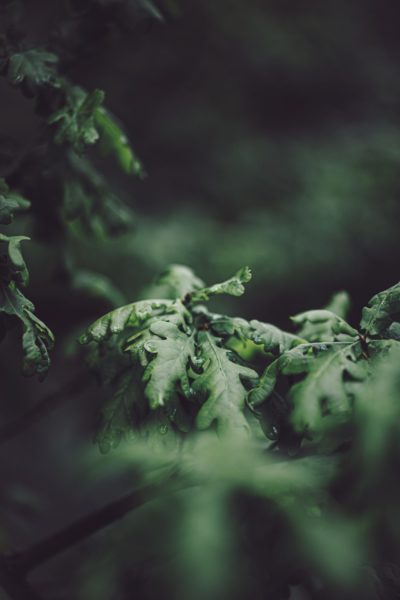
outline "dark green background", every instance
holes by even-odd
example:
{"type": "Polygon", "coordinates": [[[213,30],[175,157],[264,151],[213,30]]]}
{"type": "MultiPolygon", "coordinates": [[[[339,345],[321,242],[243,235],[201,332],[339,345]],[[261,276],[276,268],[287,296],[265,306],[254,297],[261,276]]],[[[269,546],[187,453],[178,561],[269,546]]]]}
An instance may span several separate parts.
{"type": "MultiPolygon", "coordinates": [[[[353,300],[351,319],[355,322],[368,297],[398,281],[400,194],[400,48],[398,2],[374,0],[319,1],[251,0],[182,0],[163,8],[164,22],[149,18],[138,9],[122,29],[110,24],[97,40],[81,41],[79,61],[65,67],[70,78],[89,89],[105,89],[107,105],[125,126],[134,147],[149,174],[143,182],[123,175],[108,162],[100,163],[115,188],[136,211],[136,227],[119,238],[99,241],[70,234],[66,244],[77,265],[108,275],[128,303],[146,294],[146,288],[169,263],[187,264],[209,283],[225,278],[247,263],[255,275],[244,297],[217,305],[228,312],[289,327],[289,315],[325,304],[336,290],[347,289],[353,300]]],[[[15,546],[23,546],[69,521],[92,505],[114,497],[131,483],[122,479],[94,482],[86,476],[82,457],[89,449],[102,394],[93,382],[2,450],[1,475],[4,486],[2,513],[15,546]],[[21,497],[21,513],[7,508],[21,497]]],[[[18,218],[15,230],[25,229],[33,238],[25,250],[32,278],[29,292],[40,316],[57,334],[54,364],[45,383],[22,379],[18,370],[21,356],[17,331],[10,332],[0,348],[0,391],[3,424],[12,420],[49,392],[58,397],[57,390],[83,369],[81,356],[67,354],[72,339],[91,321],[110,309],[106,302],[70,288],[61,264],[65,249],[60,239],[45,240],[32,219],[18,218]]],[[[34,142],[42,124],[34,114],[32,102],[0,82],[0,129],[4,140],[18,152],[34,142]]],[[[62,2],[26,3],[32,44],[55,47],[63,13],[62,2]]],[[[75,569],[82,553],[51,568],[67,586],[69,568],[75,569]]],[[[53,598],[72,597],[51,587],[47,571],[37,577],[53,598]]],[[[3,176],[12,168],[2,157],[3,176]]]]}

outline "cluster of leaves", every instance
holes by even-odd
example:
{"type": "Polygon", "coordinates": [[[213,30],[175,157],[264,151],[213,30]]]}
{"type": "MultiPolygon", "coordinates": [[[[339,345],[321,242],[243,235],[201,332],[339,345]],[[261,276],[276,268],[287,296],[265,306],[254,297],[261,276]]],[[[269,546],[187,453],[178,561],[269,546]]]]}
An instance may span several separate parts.
{"type": "Polygon", "coordinates": [[[103,381],[114,388],[113,396],[103,410],[103,419],[97,437],[103,450],[119,443],[122,436],[134,434],[150,418],[158,418],[161,432],[169,428],[184,433],[196,428],[200,430],[216,426],[217,432],[242,432],[250,430],[254,415],[260,420],[264,431],[282,447],[308,443],[336,447],[351,436],[354,404],[369,382],[376,367],[392,346],[398,344],[398,315],[400,307],[400,284],[373,297],[363,312],[359,330],[354,329],[341,315],[349,304],[346,295],[337,295],[327,309],[307,311],[292,318],[299,333],[288,333],[270,324],[212,313],[202,304],[218,294],[241,295],[251,275],[247,267],[225,282],[207,287],[187,268],[174,265],[162,276],[159,287],[169,299],[146,300],[124,306],[107,314],[90,326],[82,338],[83,343],[93,342],[89,360],[103,381]],[[260,373],[262,362],[268,366],[260,373]]]}
{"type": "Polygon", "coordinates": [[[287,333],[270,324],[212,313],[203,303],[220,293],[240,295],[251,274],[245,267],[228,281],[208,287],[187,268],[175,264],[162,275],[156,287],[161,298],[136,302],[106,314],[87,329],[81,341],[89,344],[89,360],[101,380],[113,389],[113,396],[106,402],[96,438],[103,452],[118,445],[122,438],[135,438],[123,446],[117,458],[135,469],[135,478],[159,482],[158,500],[117,528],[111,558],[108,540],[96,549],[83,570],[83,594],[106,595],[127,580],[146,596],[240,598],[261,593],[276,600],[297,597],[381,599],[398,597],[399,571],[395,564],[400,541],[396,508],[400,492],[395,473],[399,457],[400,344],[397,330],[400,311],[400,283],[374,296],[363,310],[358,330],[344,320],[350,301],[346,293],[336,294],[325,309],[307,311],[292,318],[298,334],[287,333]],[[92,562],[108,564],[102,579],[95,582],[85,574],[92,562]],[[173,568],[167,557],[174,553],[173,568]]]}
{"type": "MultiPolygon", "coordinates": [[[[36,114],[42,119],[41,133],[32,146],[24,148],[22,156],[13,156],[7,174],[8,187],[4,179],[0,179],[0,225],[9,225],[15,214],[28,209],[32,202],[32,214],[37,217],[45,236],[50,222],[53,226],[52,235],[62,242],[68,232],[64,222],[78,223],[85,233],[114,235],[130,228],[133,222],[133,213],[123,200],[111,191],[109,184],[90,158],[82,156],[88,147],[96,144],[102,156],[112,155],[125,174],[144,177],[143,166],[135,154],[123,129],[117,120],[104,106],[104,92],[99,90],[87,91],[71,82],[64,74],[72,59],[68,52],[73,46],[73,31],[63,39],[63,47],[57,45],[50,37],[46,46],[33,47],[23,31],[25,8],[19,0],[11,0],[0,7],[1,30],[0,35],[0,73],[10,85],[21,90],[27,98],[33,100],[36,114]]],[[[50,361],[48,353],[53,344],[53,337],[50,331],[34,314],[34,305],[22,293],[20,288],[28,285],[28,271],[21,252],[21,242],[29,238],[22,236],[8,236],[0,232],[1,259],[0,272],[1,281],[0,292],[0,334],[4,335],[11,315],[21,320],[23,327],[24,374],[38,373],[42,378],[48,369],[50,361]]],[[[104,290],[104,278],[93,273],[80,273],[75,269],[70,275],[71,283],[98,293],[100,287],[104,295],[110,296],[108,288],[104,290]]],[[[78,24],[93,16],[93,11],[102,10],[103,2],[89,2],[86,7],[69,6],[70,21],[78,24]]],[[[62,251],[61,255],[68,270],[68,255],[62,251]]],[[[147,2],[147,10],[154,13],[153,3],[147,2]]]]}
{"type": "MultiPolygon", "coordinates": [[[[64,218],[81,222],[85,228],[93,233],[103,232],[114,234],[131,227],[133,220],[133,212],[117,195],[112,192],[98,169],[89,158],[82,159],[82,155],[88,147],[96,145],[101,156],[112,156],[125,174],[144,177],[145,172],[118,120],[104,106],[105,92],[98,90],[88,91],[70,81],[65,75],[66,67],[79,60],[79,52],[73,59],[67,52],[73,48],[76,31],[69,31],[60,47],[50,36],[46,47],[31,47],[18,28],[24,14],[18,2],[12,2],[8,17],[3,24],[4,32],[0,40],[0,72],[12,86],[20,88],[24,95],[34,100],[36,113],[42,119],[44,127],[36,147],[26,150],[23,158],[9,175],[26,196],[33,198],[32,189],[47,189],[50,175],[52,182],[51,191],[52,201],[47,203],[46,208],[50,220],[54,222],[54,214],[61,227],[64,218]],[[33,178],[27,177],[27,163],[31,174],[33,178]],[[99,226],[91,227],[91,221],[97,221],[99,226]],[[47,169],[42,169],[45,161],[47,169]]],[[[95,11],[102,11],[102,2],[91,2],[89,7],[69,7],[71,22],[80,23],[86,19],[88,10],[92,19],[96,18],[95,11]]],[[[149,2],[148,11],[152,10],[149,2]]]]}
{"type": "MultiPolygon", "coordinates": [[[[50,365],[49,350],[53,347],[54,338],[52,333],[48,328],[34,313],[35,308],[31,301],[21,292],[20,287],[27,287],[29,280],[28,269],[21,251],[21,242],[30,239],[25,236],[10,236],[0,233],[0,336],[4,335],[8,326],[9,317],[15,317],[21,321],[23,330],[22,343],[24,356],[23,365],[23,372],[27,375],[37,374],[41,378],[45,375],[50,365]]],[[[15,213],[25,210],[29,207],[29,202],[19,194],[10,190],[4,179],[0,179],[0,224],[10,224],[15,213]]]]}

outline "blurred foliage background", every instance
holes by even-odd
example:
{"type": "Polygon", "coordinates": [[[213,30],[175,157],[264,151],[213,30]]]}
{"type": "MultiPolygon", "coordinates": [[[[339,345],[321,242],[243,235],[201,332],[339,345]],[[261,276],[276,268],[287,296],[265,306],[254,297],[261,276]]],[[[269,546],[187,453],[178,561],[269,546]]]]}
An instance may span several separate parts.
{"type": "MultiPolygon", "coordinates": [[[[18,218],[31,238],[28,260],[31,277],[29,292],[40,315],[56,334],[57,344],[50,373],[44,384],[20,377],[20,354],[18,337],[10,333],[0,347],[0,375],[3,425],[15,419],[48,394],[57,407],[1,448],[3,543],[22,548],[88,510],[131,488],[132,475],[125,472],[125,454],[107,459],[111,466],[108,472],[91,441],[103,392],[83,373],[82,358],[72,343],[86,325],[112,307],[110,300],[72,282],[64,261],[76,268],[103,273],[114,287],[114,305],[148,296],[150,285],[169,263],[189,264],[207,282],[222,280],[247,263],[255,275],[243,299],[218,301],[218,309],[288,327],[288,315],[324,305],[335,290],[346,289],[352,297],[352,319],[371,295],[398,280],[400,200],[400,103],[398,3],[390,0],[339,0],[335,2],[283,0],[255,0],[220,2],[201,0],[164,0],[155,14],[146,10],[146,2],[132,2],[132,18],[79,33],[79,61],[65,67],[69,77],[89,89],[100,88],[106,91],[107,105],[124,125],[148,175],[143,181],[123,175],[107,161],[95,160],[135,214],[134,226],[121,236],[94,239],[71,225],[64,239],[48,224],[40,229],[33,217],[18,218]],[[83,380],[71,393],[69,381],[79,375],[83,380]]],[[[102,533],[100,540],[43,568],[34,576],[48,598],[76,598],[80,588],[85,599],[134,597],[128,582],[120,578],[118,591],[99,577],[109,571],[98,566],[113,560],[105,551],[114,536],[124,539],[124,524],[120,532],[102,533]],[[96,571],[82,588],[79,564],[86,551],[92,557],[82,570],[96,571]]],[[[41,126],[30,101],[0,81],[1,176],[7,176],[18,153],[35,142],[41,126]]],[[[55,49],[64,32],[63,2],[25,2],[32,42],[55,49]]],[[[143,529],[141,518],[132,516],[134,533],[147,549],[149,530],[167,528],[173,509],[164,503],[141,517],[154,523],[143,529]]],[[[222,528],[223,532],[213,546],[228,562],[230,528],[222,528]]],[[[228,516],[205,490],[204,506],[212,507],[212,518],[220,524],[228,516]]],[[[222,597],[211,575],[210,592],[205,582],[201,597],[222,597]]],[[[161,590],[143,587],[141,597],[167,597],[161,590]]],[[[263,510],[238,499],[235,511],[263,510]]],[[[52,204],[51,191],[36,190],[44,204],[52,204]]],[[[119,542],[119,552],[130,555],[129,542],[119,542]]],[[[353,543],[359,533],[347,530],[339,545],[350,536],[353,543]]],[[[204,537],[208,533],[188,517],[188,528],[197,526],[204,537]]],[[[152,546],[140,559],[151,564],[152,546]]],[[[185,585],[179,593],[188,596],[185,585]]]]}

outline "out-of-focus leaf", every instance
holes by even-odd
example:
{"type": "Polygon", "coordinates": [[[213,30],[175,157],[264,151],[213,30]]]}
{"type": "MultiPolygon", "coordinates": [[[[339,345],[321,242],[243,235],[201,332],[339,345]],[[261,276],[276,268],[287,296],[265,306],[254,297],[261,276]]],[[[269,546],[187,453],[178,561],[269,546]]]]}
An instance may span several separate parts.
{"type": "Polygon", "coordinates": [[[92,271],[80,269],[72,272],[72,284],[75,289],[85,292],[92,296],[106,300],[111,306],[116,307],[121,306],[124,302],[124,296],[120,290],[116,287],[108,277],[92,271]]]}
{"type": "Polygon", "coordinates": [[[145,177],[145,172],[142,164],[135,154],[130,144],[126,135],[113,116],[103,107],[99,107],[94,112],[94,121],[100,137],[99,142],[100,151],[106,155],[113,154],[117,162],[123,171],[128,174],[132,174],[141,177],[145,177]]]}
{"type": "Polygon", "coordinates": [[[68,86],[66,89],[66,104],[59,110],[49,117],[48,124],[56,126],[56,131],[54,139],[57,144],[69,143],[76,153],[81,154],[86,146],[94,144],[99,138],[99,132],[96,126],[95,117],[96,112],[104,101],[105,95],[103,91],[97,89],[87,94],[82,88],[75,86],[68,86]]]}
{"type": "Polygon", "coordinates": [[[17,317],[22,323],[23,333],[22,340],[22,344],[24,356],[23,365],[23,371],[25,375],[29,376],[37,373],[41,379],[45,376],[50,365],[49,351],[53,347],[54,341],[54,336],[47,326],[34,315],[34,305],[19,290],[12,280],[9,284],[0,284],[0,312],[13,317],[17,317]]]}
{"type": "Polygon", "coordinates": [[[23,236],[7,236],[3,234],[0,234],[0,242],[5,242],[7,245],[7,256],[8,260],[6,265],[9,272],[8,276],[17,282],[16,283],[25,287],[29,284],[29,274],[27,266],[23,257],[20,245],[22,241],[29,241],[30,238],[23,236]]]}
{"type": "Polygon", "coordinates": [[[30,206],[30,202],[15,192],[11,191],[3,178],[0,178],[0,224],[10,224],[14,218],[14,214],[27,210],[30,206]]]}
{"type": "Polygon", "coordinates": [[[351,302],[349,294],[345,291],[341,291],[334,294],[331,298],[329,302],[324,308],[329,311],[335,314],[342,319],[346,319],[350,308],[351,302]]]}
{"type": "Polygon", "coordinates": [[[18,85],[22,83],[26,83],[31,88],[55,81],[56,70],[56,66],[58,62],[58,58],[55,54],[39,49],[31,49],[21,52],[12,54],[9,59],[7,75],[10,81],[14,85],[18,85]]]}
{"type": "Polygon", "coordinates": [[[110,188],[103,176],[86,160],[82,157],[78,157],[75,153],[71,152],[68,156],[70,169],[63,182],[64,190],[64,200],[63,209],[66,220],[72,220],[77,219],[85,232],[96,235],[106,234],[110,236],[121,234],[132,228],[134,221],[134,216],[132,211],[110,188]]]}

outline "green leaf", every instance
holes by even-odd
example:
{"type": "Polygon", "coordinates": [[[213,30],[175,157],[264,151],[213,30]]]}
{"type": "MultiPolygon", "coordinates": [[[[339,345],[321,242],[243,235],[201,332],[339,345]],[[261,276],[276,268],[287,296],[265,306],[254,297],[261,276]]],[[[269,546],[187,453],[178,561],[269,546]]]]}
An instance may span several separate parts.
{"type": "Polygon", "coordinates": [[[30,206],[30,202],[15,192],[11,191],[3,178],[0,178],[0,224],[10,224],[14,218],[14,214],[27,210],[30,206]]]}
{"type": "Polygon", "coordinates": [[[235,296],[241,296],[245,291],[244,284],[250,281],[252,276],[251,271],[249,267],[243,267],[231,278],[223,282],[194,292],[192,296],[192,301],[195,302],[207,301],[211,297],[215,295],[225,294],[235,296]]]}
{"type": "Polygon", "coordinates": [[[202,311],[210,321],[210,327],[218,336],[234,336],[244,341],[249,340],[253,342],[257,345],[262,345],[265,352],[277,355],[281,354],[297,345],[304,343],[305,340],[293,334],[286,332],[271,324],[262,322],[254,319],[249,322],[244,319],[214,314],[202,309],[202,311]]]}
{"type": "Polygon", "coordinates": [[[80,339],[81,343],[86,344],[92,341],[98,343],[104,341],[112,335],[122,333],[125,329],[137,327],[141,325],[152,316],[161,314],[166,311],[168,307],[173,304],[167,300],[145,300],[126,305],[107,313],[92,324],[87,329],[80,339]]]}
{"type": "Polygon", "coordinates": [[[344,336],[357,337],[358,331],[352,327],[342,318],[330,311],[321,309],[322,310],[309,310],[290,318],[299,329],[299,336],[302,338],[311,342],[329,342],[340,341],[344,336]]]}
{"type": "Polygon", "coordinates": [[[34,305],[22,294],[13,281],[7,284],[0,284],[0,312],[19,319],[22,323],[23,331],[22,344],[24,356],[23,367],[23,371],[25,375],[29,376],[37,373],[41,379],[44,377],[50,365],[49,350],[54,346],[54,336],[47,326],[34,315],[34,305]]]}
{"type": "Polygon", "coordinates": [[[378,484],[378,489],[383,486],[382,492],[384,493],[384,481],[390,481],[393,475],[389,473],[393,469],[397,469],[394,457],[398,455],[398,443],[400,431],[400,343],[391,341],[389,342],[372,342],[371,344],[377,352],[377,359],[369,384],[360,396],[355,408],[355,418],[357,427],[355,436],[354,453],[357,463],[357,476],[360,480],[361,488],[361,494],[365,493],[365,487],[378,484]]]}
{"type": "Polygon", "coordinates": [[[76,153],[81,154],[86,146],[94,144],[99,138],[99,133],[95,121],[95,115],[97,110],[103,102],[105,95],[103,91],[97,89],[87,94],[83,89],[76,86],[66,88],[67,94],[66,105],[49,117],[48,124],[55,124],[57,128],[54,139],[57,144],[61,144],[66,143],[70,144],[76,153]]]}
{"type": "Polygon", "coordinates": [[[199,429],[207,429],[215,420],[219,432],[247,430],[248,426],[243,412],[247,392],[242,379],[252,380],[257,378],[257,373],[252,369],[232,361],[232,352],[222,347],[220,340],[207,331],[199,331],[198,336],[199,356],[204,362],[203,373],[196,378],[193,384],[193,391],[205,400],[196,418],[196,424],[199,429]]]}
{"type": "Polygon", "coordinates": [[[29,274],[20,246],[20,242],[31,239],[25,236],[7,236],[0,233],[0,242],[7,242],[8,264],[9,276],[19,284],[25,287],[29,284],[29,274]]]}
{"type": "Polygon", "coordinates": [[[99,145],[100,150],[104,155],[113,154],[122,170],[126,173],[136,175],[142,178],[146,175],[142,164],[134,152],[130,144],[126,135],[113,116],[103,107],[98,107],[94,113],[94,121],[100,136],[99,145]]]}
{"type": "Polygon", "coordinates": [[[249,324],[249,328],[246,332],[246,337],[257,344],[262,344],[265,352],[268,352],[274,354],[281,354],[285,351],[290,349],[304,342],[304,340],[297,336],[280,329],[271,324],[261,322],[257,320],[251,320],[249,324]]]}
{"type": "Polygon", "coordinates": [[[350,385],[349,381],[362,382],[367,376],[367,366],[365,361],[360,361],[361,350],[358,343],[354,344],[341,344],[333,345],[317,355],[314,360],[306,363],[302,362],[300,367],[289,362],[280,369],[282,373],[287,375],[305,373],[305,378],[291,387],[289,394],[289,399],[292,405],[291,421],[296,431],[313,439],[319,439],[329,430],[348,423],[353,411],[354,393],[354,386],[350,385]]]}
{"type": "Polygon", "coordinates": [[[147,367],[150,361],[149,356],[151,353],[152,342],[159,339],[151,330],[152,326],[161,320],[174,325],[183,331],[187,331],[187,323],[191,321],[191,316],[181,301],[178,300],[174,302],[166,301],[160,310],[155,310],[143,323],[139,323],[131,332],[131,334],[124,344],[125,351],[130,353],[133,357],[135,361],[140,363],[143,367],[147,367]]]}
{"type": "Polygon", "coordinates": [[[58,58],[55,54],[39,49],[32,49],[10,55],[7,74],[9,81],[14,85],[18,85],[24,82],[31,89],[36,86],[40,86],[50,82],[54,82],[56,73],[56,66],[58,62],[58,58]]]}
{"type": "Polygon", "coordinates": [[[394,321],[399,321],[400,313],[400,283],[397,284],[388,289],[377,294],[372,297],[367,306],[363,308],[361,323],[360,325],[363,332],[368,336],[381,336],[385,337],[390,336],[390,328],[394,321]]]}
{"type": "Polygon", "coordinates": [[[358,342],[332,342],[334,343],[305,344],[288,351],[267,367],[258,384],[249,394],[249,402],[257,406],[269,397],[275,388],[279,375],[295,376],[304,375],[303,379],[292,385],[289,391],[288,398],[292,408],[291,421],[296,431],[313,439],[319,439],[329,430],[347,423],[352,413],[355,387],[350,383],[363,381],[368,375],[368,365],[362,358],[362,350],[358,342]]]}
{"type": "Polygon", "coordinates": [[[143,381],[147,382],[145,393],[149,401],[150,408],[154,409],[170,402],[177,391],[181,391],[186,397],[190,396],[190,386],[187,371],[189,360],[193,360],[195,352],[194,336],[192,332],[188,334],[182,331],[173,323],[160,320],[150,325],[150,332],[154,335],[146,343],[146,350],[156,356],[149,363],[144,373],[143,381]]]}

